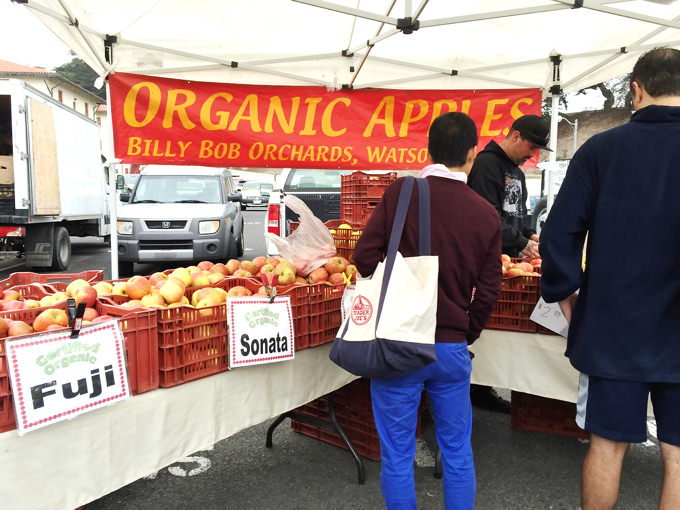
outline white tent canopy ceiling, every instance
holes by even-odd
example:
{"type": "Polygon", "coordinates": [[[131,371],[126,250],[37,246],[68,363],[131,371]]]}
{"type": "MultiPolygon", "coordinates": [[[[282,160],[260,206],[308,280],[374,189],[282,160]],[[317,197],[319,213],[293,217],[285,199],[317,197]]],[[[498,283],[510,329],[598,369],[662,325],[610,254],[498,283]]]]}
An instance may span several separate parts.
{"type": "Polygon", "coordinates": [[[292,0],[50,0],[20,0],[101,76],[117,71],[203,81],[256,84],[319,85],[328,87],[420,89],[541,88],[545,93],[574,91],[629,72],[641,53],[656,46],[680,47],[680,2],[669,0],[611,1],[591,0],[479,0],[463,2],[448,0],[292,0]],[[554,73],[554,62],[561,62],[560,74],[554,73]]]}

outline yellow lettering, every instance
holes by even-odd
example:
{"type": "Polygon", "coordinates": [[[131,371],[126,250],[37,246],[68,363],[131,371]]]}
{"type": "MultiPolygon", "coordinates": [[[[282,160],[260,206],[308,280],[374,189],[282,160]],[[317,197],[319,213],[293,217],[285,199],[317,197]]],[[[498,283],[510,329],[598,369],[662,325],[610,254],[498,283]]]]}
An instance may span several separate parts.
{"type": "Polygon", "coordinates": [[[342,102],[345,106],[349,107],[351,103],[349,98],[340,97],[333,100],[329,104],[325,109],[322,118],[322,132],[327,136],[332,137],[336,137],[344,134],[347,130],[345,127],[340,130],[333,130],[331,125],[331,121],[332,113],[334,108],[337,103],[342,102]]]}
{"type": "Polygon", "coordinates": [[[260,132],[261,130],[258,117],[258,96],[254,94],[248,94],[229,126],[229,131],[234,131],[238,129],[238,125],[241,120],[250,120],[250,127],[253,132],[260,132]],[[248,115],[244,114],[248,109],[248,115]]]}
{"type": "Polygon", "coordinates": [[[180,149],[180,157],[184,158],[186,150],[192,143],[193,142],[186,142],[178,141],[178,142],[180,149]]]}
{"type": "Polygon", "coordinates": [[[172,128],[172,122],[174,114],[176,113],[182,125],[186,129],[192,129],[197,125],[189,119],[186,110],[187,108],[195,103],[196,99],[196,95],[193,91],[180,89],[172,89],[168,93],[167,103],[162,127],[167,129],[172,128]],[[185,100],[181,103],[177,103],[179,96],[183,96],[185,100]]]}
{"type": "Polygon", "coordinates": [[[212,120],[212,110],[214,101],[219,98],[223,99],[227,102],[231,102],[233,98],[231,94],[224,92],[219,92],[210,96],[203,104],[200,111],[200,121],[202,126],[207,130],[222,130],[227,127],[229,118],[229,113],[221,110],[214,112],[218,119],[218,123],[216,125],[212,120]]]}
{"type": "Polygon", "coordinates": [[[229,145],[228,159],[235,159],[239,157],[240,157],[240,147],[241,147],[240,143],[233,143],[229,145]]]}
{"type": "Polygon", "coordinates": [[[199,152],[199,157],[200,159],[204,159],[212,157],[213,149],[212,151],[213,142],[210,140],[202,140],[199,152]]]}
{"type": "Polygon", "coordinates": [[[284,150],[287,151],[289,150],[291,146],[289,144],[285,144],[280,147],[278,154],[278,160],[285,161],[289,160],[291,158],[284,156],[284,150]]]}
{"type": "Polygon", "coordinates": [[[520,110],[519,105],[524,104],[530,105],[533,103],[533,99],[529,98],[520,98],[512,105],[511,110],[511,115],[514,120],[526,114],[520,110]]]}
{"type": "Polygon", "coordinates": [[[290,112],[290,117],[286,119],[284,110],[279,96],[273,96],[270,100],[269,108],[265,122],[264,132],[269,133],[274,132],[273,125],[273,117],[276,116],[280,126],[285,134],[292,134],[293,132],[296,119],[299,108],[300,101],[300,97],[293,97],[290,112]]]}
{"type": "Polygon", "coordinates": [[[490,127],[492,121],[501,118],[503,114],[496,114],[495,109],[496,105],[502,104],[506,104],[508,101],[507,97],[506,99],[502,99],[490,100],[487,104],[487,109],[486,113],[480,132],[480,137],[493,137],[501,133],[501,129],[495,130],[491,130],[490,127]]]}
{"type": "Polygon", "coordinates": [[[303,135],[315,135],[317,130],[313,129],[313,124],[315,117],[317,104],[318,105],[321,100],[321,97],[310,97],[305,99],[305,103],[307,103],[308,107],[303,130],[298,134],[303,135]]]}
{"type": "Polygon", "coordinates": [[[406,102],[404,116],[399,131],[399,137],[406,137],[408,134],[408,127],[409,125],[418,121],[424,117],[429,109],[428,102],[424,100],[412,100],[406,102]],[[416,104],[419,108],[419,112],[414,118],[413,111],[416,104]]]}
{"type": "Polygon", "coordinates": [[[125,122],[132,127],[143,127],[153,120],[160,107],[161,101],[161,92],[159,87],[155,84],[151,82],[139,82],[132,87],[128,92],[124,101],[123,110],[125,122]],[[146,88],[149,93],[149,104],[144,118],[139,122],[135,116],[137,103],[137,98],[139,93],[142,88],[146,88]]]}
{"type": "Polygon", "coordinates": [[[385,96],[375,110],[363,134],[364,137],[369,137],[373,136],[373,130],[376,125],[380,124],[384,125],[386,137],[395,137],[396,133],[394,127],[394,112],[395,96],[385,96]],[[380,117],[380,116],[384,108],[384,117],[380,117]]]}
{"type": "Polygon", "coordinates": [[[141,137],[130,137],[129,139],[127,155],[130,156],[135,156],[140,154],[141,150],[141,137]]]}

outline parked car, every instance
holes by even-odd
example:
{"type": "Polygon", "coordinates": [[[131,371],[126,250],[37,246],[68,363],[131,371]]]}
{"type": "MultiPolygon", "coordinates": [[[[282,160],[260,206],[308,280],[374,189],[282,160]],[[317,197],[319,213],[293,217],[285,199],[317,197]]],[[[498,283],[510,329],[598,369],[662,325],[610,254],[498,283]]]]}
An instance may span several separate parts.
{"type": "Polygon", "coordinates": [[[248,205],[253,206],[266,206],[271,192],[273,191],[273,184],[250,181],[243,184],[241,192],[241,204],[243,209],[246,210],[248,205]]]}
{"type": "Polygon", "coordinates": [[[226,169],[190,166],[149,165],[143,170],[130,196],[121,195],[121,199],[127,203],[121,207],[117,220],[119,271],[121,275],[133,274],[135,262],[225,260],[243,255],[244,247],[244,222],[239,201],[241,196],[235,192],[230,171],[226,169]]]}

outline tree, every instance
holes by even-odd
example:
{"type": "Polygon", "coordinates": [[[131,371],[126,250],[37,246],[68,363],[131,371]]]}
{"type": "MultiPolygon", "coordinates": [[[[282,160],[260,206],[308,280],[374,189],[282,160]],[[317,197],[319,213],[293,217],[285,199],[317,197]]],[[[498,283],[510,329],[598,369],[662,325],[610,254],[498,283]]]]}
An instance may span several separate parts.
{"type": "Polygon", "coordinates": [[[55,68],[54,71],[83,88],[99,96],[105,103],[106,97],[105,88],[97,90],[94,86],[94,82],[98,77],[97,73],[82,60],[76,57],[71,60],[70,62],[55,68]]]}
{"type": "Polygon", "coordinates": [[[630,87],[630,75],[623,75],[581,90],[576,94],[584,94],[586,90],[591,89],[599,90],[605,100],[602,110],[609,110],[615,108],[622,108],[631,102],[630,87]]]}

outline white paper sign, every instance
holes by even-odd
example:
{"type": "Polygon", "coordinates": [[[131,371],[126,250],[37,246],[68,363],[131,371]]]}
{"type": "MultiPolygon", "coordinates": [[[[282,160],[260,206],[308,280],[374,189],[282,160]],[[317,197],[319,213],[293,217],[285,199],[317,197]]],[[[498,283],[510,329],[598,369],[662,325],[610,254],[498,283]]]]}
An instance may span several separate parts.
{"type": "Polygon", "coordinates": [[[283,361],[294,359],[294,332],[290,296],[277,296],[274,301],[270,303],[270,298],[249,297],[239,298],[230,298],[227,302],[227,314],[230,346],[229,363],[230,368],[283,361]]]}
{"type": "Polygon", "coordinates": [[[531,314],[530,319],[538,324],[551,330],[566,338],[568,333],[569,324],[563,315],[558,303],[546,303],[541,296],[538,301],[536,306],[531,314]]]}
{"type": "Polygon", "coordinates": [[[124,339],[117,320],[110,320],[99,324],[84,327],[76,339],[70,338],[70,329],[22,337],[17,339],[7,338],[5,347],[14,401],[17,430],[20,435],[126,399],[130,396],[125,359],[124,339]]]}

